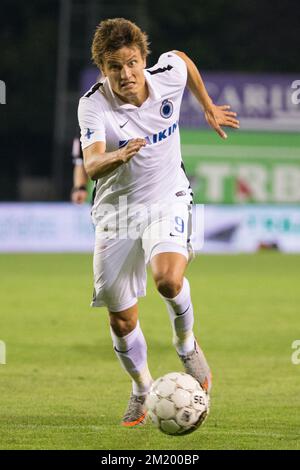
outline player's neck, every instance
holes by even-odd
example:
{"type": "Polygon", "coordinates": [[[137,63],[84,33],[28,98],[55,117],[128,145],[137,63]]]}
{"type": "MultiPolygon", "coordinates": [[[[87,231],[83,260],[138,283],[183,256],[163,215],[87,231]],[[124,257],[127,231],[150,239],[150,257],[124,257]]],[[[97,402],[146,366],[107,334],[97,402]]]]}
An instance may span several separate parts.
{"type": "Polygon", "coordinates": [[[137,93],[137,94],[130,97],[125,97],[120,95],[116,93],[119,98],[125,103],[131,104],[135,106],[139,107],[146,101],[149,96],[149,91],[147,83],[145,81],[145,84],[141,91],[137,93]]]}

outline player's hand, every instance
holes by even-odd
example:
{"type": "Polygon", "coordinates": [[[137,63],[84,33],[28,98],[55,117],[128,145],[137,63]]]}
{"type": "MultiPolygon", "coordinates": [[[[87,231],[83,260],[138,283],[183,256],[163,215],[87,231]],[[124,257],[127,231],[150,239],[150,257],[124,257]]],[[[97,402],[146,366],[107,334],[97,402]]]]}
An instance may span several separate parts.
{"type": "Polygon", "coordinates": [[[239,129],[239,121],[236,119],[237,113],[230,111],[230,105],[225,105],[219,106],[212,104],[207,108],[206,108],[204,112],[206,120],[211,127],[219,134],[221,138],[226,139],[228,135],[222,130],[221,126],[231,127],[232,128],[239,129]]]}
{"type": "Polygon", "coordinates": [[[76,188],[72,190],[71,197],[71,201],[76,204],[82,204],[86,202],[88,197],[88,193],[86,190],[80,189],[76,189],[76,188]]]}
{"type": "Polygon", "coordinates": [[[133,139],[129,141],[127,145],[119,150],[119,154],[121,159],[124,163],[126,163],[136,154],[140,151],[140,149],[146,145],[146,140],[141,138],[136,138],[138,139],[133,139]]]}

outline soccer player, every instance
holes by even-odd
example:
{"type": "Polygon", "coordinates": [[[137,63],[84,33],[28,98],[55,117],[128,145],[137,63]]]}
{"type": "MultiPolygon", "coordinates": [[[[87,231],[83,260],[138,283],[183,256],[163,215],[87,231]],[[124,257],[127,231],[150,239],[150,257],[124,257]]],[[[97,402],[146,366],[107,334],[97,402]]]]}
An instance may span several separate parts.
{"type": "Polygon", "coordinates": [[[82,204],[86,202],[88,198],[87,183],[88,185],[88,177],[84,168],[83,162],[83,158],[82,153],[80,147],[80,141],[78,136],[73,139],[72,151],[73,169],[73,185],[71,193],[71,201],[76,204],[82,204]]]}
{"type": "Polygon", "coordinates": [[[186,84],[199,102],[208,123],[223,138],[227,138],[222,126],[238,128],[240,124],[228,105],[218,106],[213,103],[208,94],[196,66],[185,53],[173,50],[161,55],[156,65],[146,69],[146,58],[149,53],[147,36],[137,25],[123,18],[102,20],[95,33],[92,46],[93,59],[105,78],[93,86],[80,100],[78,112],[85,169],[87,173],[97,183],[92,215],[96,230],[94,257],[94,294],[91,306],[97,307],[106,306],[109,313],[112,339],[115,351],[122,365],[132,379],[132,391],[122,424],[129,427],[144,423],[146,417],[145,400],[153,379],[147,366],[147,345],[138,320],[138,298],[145,295],[146,266],[149,262],[156,286],[167,307],[174,334],[173,341],[186,372],[194,376],[208,393],[211,386],[211,373],[204,355],[193,334],[194,315],[189,283],[184,274],[191,254],[190,239],[192,192],[184,170],[180,151],[179,118],[182,96],[186,84]],[[140,229],[131,233],[132,224],[140,229]]]}

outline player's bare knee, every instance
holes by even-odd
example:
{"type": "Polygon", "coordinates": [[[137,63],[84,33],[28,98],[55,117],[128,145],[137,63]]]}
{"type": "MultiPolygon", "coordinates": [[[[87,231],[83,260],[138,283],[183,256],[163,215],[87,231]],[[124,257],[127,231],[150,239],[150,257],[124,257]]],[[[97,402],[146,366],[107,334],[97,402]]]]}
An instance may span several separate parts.
{"type": "Polygon", "coordinates": [[[182,279],[179,278],[171,273],[167,273],[161,276],[157,276],[155,280],[156,284],[156,286],[161,295],[168,298],[172,298],[176,297],[179,293],[182,287],[182,279]]]}
{"type": "Polygon", "coordinates": [[[110,325],[115,334],[119,337],[123,337],[127,335],[132,331],[133,331],[136,326],[137,322],[135,318],[129,318],[127,319],[121,318],[116,314],[110,313],[110,325]]]}

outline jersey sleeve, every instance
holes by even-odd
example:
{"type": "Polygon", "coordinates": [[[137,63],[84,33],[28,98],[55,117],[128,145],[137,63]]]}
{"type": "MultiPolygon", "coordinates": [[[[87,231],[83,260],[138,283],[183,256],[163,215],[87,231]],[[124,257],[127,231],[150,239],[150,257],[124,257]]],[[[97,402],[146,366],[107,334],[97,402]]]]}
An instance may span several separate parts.
{"type": "Polygon", "coordinates": [[[187,80],[187,68],[186,64],[182,58],[177,55],[174,51],[170,51],[160,55],[157,66],[170,70],[169,79],[171,78],[173,82],[185,88],[187,80]]]}
{"type": "Polygon", "coordinates": [[[84,96],[80,99],[79,103],[78,112],[78,117],[81,135],[80,139],[82,148],[82,150],[87,147],[94,143],[99,141],[106,142],[105,127],[103,113],[95,105],[94,101],[89,98],[84,96]]]}

